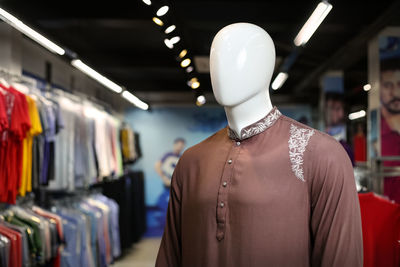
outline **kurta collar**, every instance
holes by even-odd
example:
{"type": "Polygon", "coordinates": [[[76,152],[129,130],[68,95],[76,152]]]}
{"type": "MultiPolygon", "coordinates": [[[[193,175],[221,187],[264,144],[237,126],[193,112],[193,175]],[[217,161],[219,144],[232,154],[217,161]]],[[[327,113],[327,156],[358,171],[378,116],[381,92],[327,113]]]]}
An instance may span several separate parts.
{"type": "Polygon", "coordinates": [[[278,107],[274,107],[265,117],[254,123],[248,126],[247,126],[241,130],[240,137],[228,126],[228,136],[232,139],[237,140],[241,140],[246,139],[265,131],[266,130],[274,124],[279,118],[282,114],[281,113],[277,108],[278,107]]]}

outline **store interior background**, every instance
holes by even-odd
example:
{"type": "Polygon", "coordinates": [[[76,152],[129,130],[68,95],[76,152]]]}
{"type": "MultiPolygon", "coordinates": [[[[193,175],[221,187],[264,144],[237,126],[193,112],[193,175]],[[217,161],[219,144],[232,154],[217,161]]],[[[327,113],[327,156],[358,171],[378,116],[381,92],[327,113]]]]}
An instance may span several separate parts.
{"type": "MultiPolygon", "coordinates": [[[[343,120],[329,128],[353,149],[357,130],[360,126],[368,142],[366,159],[355,163],[361,175],[373,165],[377,169],[379,164],[371,158],[379,155],[379,148],[374,155],[372,145],[379,137],[376,121],[371,121],[371,112],[379,110],[379,62],[385,49],[391,49],[400,55],[400,1],[331,1],[333,9],[305,46],[299,48],[293,44],[293,39],[319,1],[204,1],[182,0],[161,1],[154,0],[150,6],[141,1],[92,2],[84,5],[77,1],[48,1],[0,0],[0,6],[66,49],[66,55],[60,56],[48,51],[7,24],[0,21],[0,70],[31,79],[42,90],[62,89],[84,98],[91,99],[117,116],[139,134],[141,157],[133,163],[125,166],[128,170],[143,171],[145,179],[145,198],[147,209],[147,231],[143,237],[160,237],[164,226],[158,222],[157,200],[164,187],[154,168],[155,162],[171,149],[175,138],[185,138],[186,148],[194,145],[227,125],[224,110],[216,102],[212,92],[208,60],[212,39],[221,28],[234,22],[249,22],[260,26],[268,32],[274,41],[276,52],[276,65],[273,79],[280,72],[288,72],[288,78],[281,88],[270,91],[272,103],[286,115],[322,131],[328,130],[326,119],[327,95],[343,104],[343,120]],[[138,109],[119,94],[109,90],[74,67],[70,63],[71,58],[78,58],[149,105],[149,110],[138,109]],[[166,4],[170,7],[168,13],[160,17],[164,23],[162,27],[152,21],[159,7],[166,4]],[[179,36],[180,40],[171,49],[166,46],[164,39],[179,36]],[[193,70],[189,73],[181,65],[182,59],[190,59],[193,70]],[[366,116],[352,120],[347,115],[364,110],[366,116]],[[189,81],[195,77],[201,85],[193,90],[189,81]],[[165,34],[165,29],[173,23],[177,28],[170,34],[165,34]],[[205,96],[206,103],[199,103],[198,96],[205,96]],[[178,56],[184,48],[188,53],[182,58],[178,56]],[[368,84],[372,85],[370,89],[364,88],[368,84]]],[[[372,187],[383,194],[382,188],[374,182],[366,181],[364,185],[372,187]]],[[[149,251],[154,258],[156,251],[149,251]]]]}

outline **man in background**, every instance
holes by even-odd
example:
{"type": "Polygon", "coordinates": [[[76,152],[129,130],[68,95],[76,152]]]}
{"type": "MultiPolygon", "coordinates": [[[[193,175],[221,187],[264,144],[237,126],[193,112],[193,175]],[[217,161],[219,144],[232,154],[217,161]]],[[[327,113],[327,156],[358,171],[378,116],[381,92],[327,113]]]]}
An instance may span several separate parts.
{"type": "MultiPolygon", "coordinates": [[[[381,61],[380,89],[381,111],[381,156],[396,156],[400,157],[400,58],[389,58],[381,61]]],[[[398,203],[400,203],[400,177],[386,177],[384,184],[384,194],[398,203]]],[[[386,161],[383,166],[400,166],[400,161],[386,161]]]]}
{"type": "Polygon", "coordinates": [[[185,139],[181,138],[176,138],[173,145],[173,150],[170,152],[165,153],[162,158],[158,161],[157,161],[155,165],[155,169],[158,174],[161,178],[162,182],[163,182],[165,187],[169,190],[169,189],[171,182],[171,178],[176,165],[186,144],[185,139]]]}
{"type": "Polygon", "coordinates": [[[155,169],[162,181],[164,185],[164,190],[160,195],[158,200],[157,205],[161,213],[158,219],[160,226],[163,227],[165,223],[165,218],[168,206],[169,197],[169,193],[171,182],[172,175],[178,161],[184,149],[186,143],[185,139],[181,138],[177,138],[174,142],[172,151],[165,153],[161,159],[155,163],[155,169]]]}

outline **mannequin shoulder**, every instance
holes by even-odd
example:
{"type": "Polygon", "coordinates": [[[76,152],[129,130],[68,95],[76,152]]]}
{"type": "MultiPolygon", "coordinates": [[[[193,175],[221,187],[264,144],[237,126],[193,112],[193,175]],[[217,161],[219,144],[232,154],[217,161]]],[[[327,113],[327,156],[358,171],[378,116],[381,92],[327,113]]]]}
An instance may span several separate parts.
{"type": "Polygon", "coordinates": [[[323,159],[332,155],[337,156],[337,154],[341,154],[346,153],[344,150],[342,145],[335,139],[331,136],[325,133],[285,116],[283,116],[282,120],[285,125],[290,133],[289,138],[294,142],[298,142],[304,145],[306,150],[306,154],[310,157],[315,157],[319,159],[323,159]]]}
{"type": "Polygon", "coordinates": [[[214,150],[218,148],[218,143],[219,145],[222,141],[223,143],[225,138],[226,141],[227,135],[227,128],[225,127],[210,136],[199,143],[186,149],[182,156],[181,157],[180,161],[184,162],[187,161],[192,161],[198,159],[203,158],[208,155],[214,150]]]}

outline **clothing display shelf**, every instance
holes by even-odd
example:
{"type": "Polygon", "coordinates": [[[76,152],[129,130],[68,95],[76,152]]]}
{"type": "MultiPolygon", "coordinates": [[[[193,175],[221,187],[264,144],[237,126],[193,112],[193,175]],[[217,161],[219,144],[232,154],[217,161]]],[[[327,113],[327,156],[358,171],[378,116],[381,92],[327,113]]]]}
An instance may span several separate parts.
{"type": "Polygon", "coordinates": [[[382,157],[375,157],[371,159],[370,164],[370,170],[367,181],[367,186],[371,191],[379,194],[383,194],[383,186],[385,177],[396,177],[400,176],[400,166],[387,166],[386,162],[387,163],[394,162],[400,162],[400,156],[384,156],[382,157]]]}

